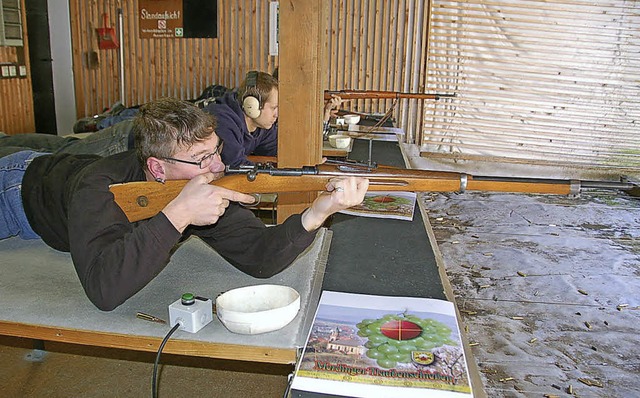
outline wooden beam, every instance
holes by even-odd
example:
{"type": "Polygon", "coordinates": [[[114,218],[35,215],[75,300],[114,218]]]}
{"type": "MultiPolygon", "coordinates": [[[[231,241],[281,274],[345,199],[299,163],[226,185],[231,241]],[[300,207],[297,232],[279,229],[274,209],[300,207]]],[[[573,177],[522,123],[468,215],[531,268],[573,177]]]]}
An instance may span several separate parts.
{"type": "MultiPolygon", "coordinates": [[[[162,341],[162,337],[157,337],[92,331],[88,330],[61,328],[53,326],[25,324],[0,320],[0,335],[10,336],[57,342],[139,351],[156,352],[162,341]]],[[[283,364],[292,364],[296,362],[297,354],[295,347],[289,348],[267,347],[189,340],[182,340],[178,338],[171,338],[162,351],[165,353],[212,358],[283,364]]]]}
{"type": "MultiPolygon", "coordinates": [[[[280,2],[279,31],[279,74],[278,167],[296,167],[320,163],[322,155],[322,120],[324,80],[326,76],[325,35],[328,11],[328,3],[323,1],[290,0],[280,2]]],[[[308,206],[315,197],[315,194],[281,194],[278,199],[277,223],[281,223],[290,215],[301,211],[308,206]]]]}

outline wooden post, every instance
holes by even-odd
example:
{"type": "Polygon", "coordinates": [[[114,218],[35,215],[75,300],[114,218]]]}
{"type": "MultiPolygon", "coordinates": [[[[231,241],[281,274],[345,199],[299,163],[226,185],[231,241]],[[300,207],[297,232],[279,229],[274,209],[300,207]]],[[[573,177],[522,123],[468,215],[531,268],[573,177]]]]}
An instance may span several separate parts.
{"type": "MultiPolygon", "coordinates": [[[[279,2],[279,82],[278,167],[297,167],[320,163],[322,155],[322,125],[324,80],[327,74],[325,41],[328,10],[328,3],[323,1],[289,0],[279,2]]],[[[281,194],[278,198],[277,222],[281,223],[290,215],[301,211],[311,203],[316,195],[307,193],[305,194],[281,194]]]]}

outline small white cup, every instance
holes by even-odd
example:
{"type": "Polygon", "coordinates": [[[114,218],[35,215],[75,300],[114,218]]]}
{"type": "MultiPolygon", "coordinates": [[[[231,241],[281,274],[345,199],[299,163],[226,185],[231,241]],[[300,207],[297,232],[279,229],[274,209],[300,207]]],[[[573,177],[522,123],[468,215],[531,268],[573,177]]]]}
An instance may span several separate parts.
{"type": "Polygon", "coordinates": [[[361,118],[360,115],[350,114],[346,115],[344,115],[345,122],[350,125],[353,125],[358,124],[361,118]]]}
{"type": "Polygon", "coordinates": [[[351,138],[351,137],[344,135],[332,135],[330,136],[329,137],[329,141],[330,145],[336,148],[341,149],[348,148],[350,144],[351,138]]]}

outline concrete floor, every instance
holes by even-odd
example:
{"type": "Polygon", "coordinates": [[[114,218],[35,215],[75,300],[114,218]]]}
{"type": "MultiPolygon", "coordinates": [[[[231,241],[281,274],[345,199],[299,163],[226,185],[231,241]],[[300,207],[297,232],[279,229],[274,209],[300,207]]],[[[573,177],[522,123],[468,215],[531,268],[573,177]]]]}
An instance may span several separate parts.
{"type": "MultiPolygon", "coordinates": [[[[0,396],[7,398],[47,397],[52,398],[144,397],[152,395],[151,383],[155,357],[155,353],[141,353],[47,342],[44,347],[46,351],[34,350],[34,343],[30,340],[7,337],[0,337],[0,396]]],[[[169,397],[204,397],[221,398],[282,397],[287,385],[287,376],[292,370],[293,366],[249,363],[169,355],[161,355],[158,389],[158,398],[169,397]]]]}

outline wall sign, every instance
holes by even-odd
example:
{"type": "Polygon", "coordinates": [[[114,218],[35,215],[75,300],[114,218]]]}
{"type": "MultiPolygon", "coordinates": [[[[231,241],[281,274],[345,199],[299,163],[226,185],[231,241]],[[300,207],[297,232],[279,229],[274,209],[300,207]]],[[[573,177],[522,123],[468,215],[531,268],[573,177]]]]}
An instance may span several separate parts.
{"type": "Polygon", "coordinates": [[[139,35],[140,39],[151,38],[217,38],[217,0],[139,0],[139,35]]]}

